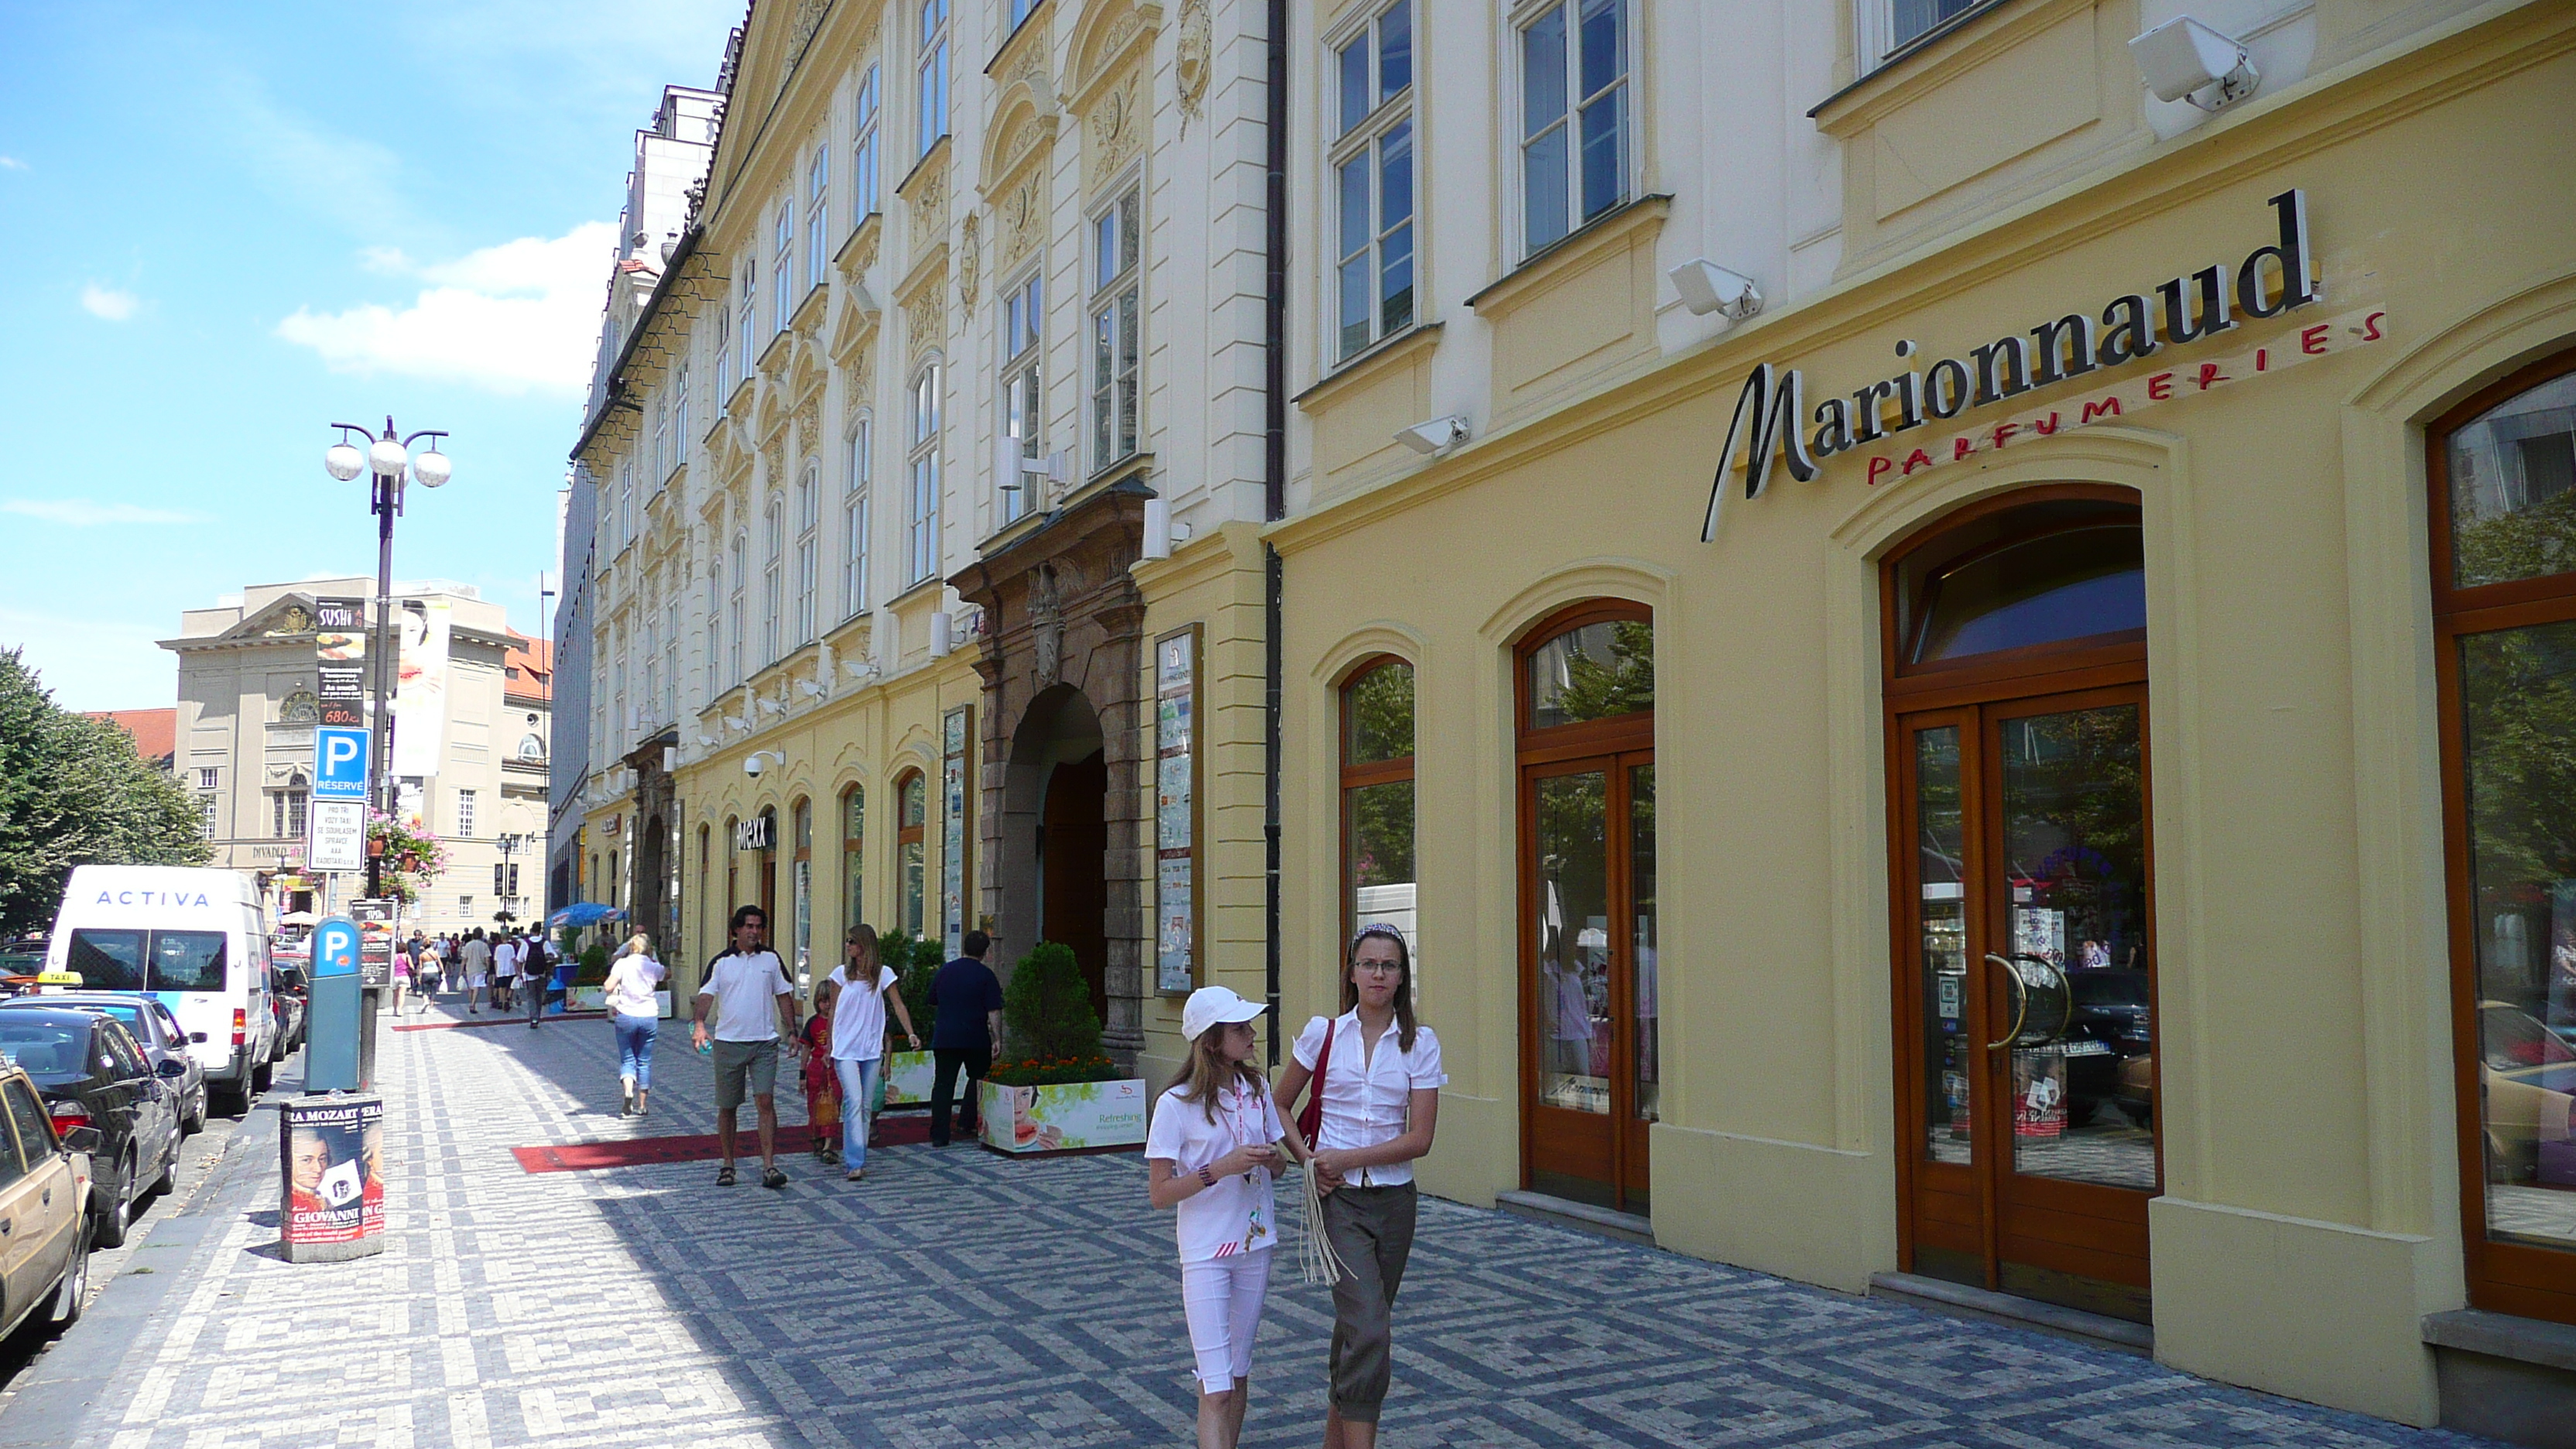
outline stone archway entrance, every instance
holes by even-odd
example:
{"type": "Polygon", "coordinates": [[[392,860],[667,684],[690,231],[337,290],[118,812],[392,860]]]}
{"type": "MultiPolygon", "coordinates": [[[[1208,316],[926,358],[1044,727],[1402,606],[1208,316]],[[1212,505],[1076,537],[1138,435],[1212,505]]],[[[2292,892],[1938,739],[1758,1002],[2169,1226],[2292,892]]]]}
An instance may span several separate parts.
{"type": "Polygon", "coordinates": [[[1104,811],[1108,772],[1098,714],[1080,691],[1061,683],[1043,692],[1022,716],[1005,770],[1001,881],[1009,924],[1027,928],[1005,934],[1015,956],[1040,939],[1071,947],[1091,988],[1094,1008],[1107,1023],[1107,826],[1104,811]]]}

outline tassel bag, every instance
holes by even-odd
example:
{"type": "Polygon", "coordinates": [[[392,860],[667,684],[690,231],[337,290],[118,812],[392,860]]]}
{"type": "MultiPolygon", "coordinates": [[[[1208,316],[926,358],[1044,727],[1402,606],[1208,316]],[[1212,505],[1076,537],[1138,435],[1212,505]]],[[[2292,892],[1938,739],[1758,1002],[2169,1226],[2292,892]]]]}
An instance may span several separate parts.
{"type": "MultiPolygon", "coordinates": [[[[1305,1228],[1299,1247],[1299,1264],[1303,1281],[1317,1284],[1335,1284],[1347,1270],[1334,1251],[1322,1226],[1323,1198],[1311,1161],[1300,1174],[1303,1183],[1305,1228]]],[[[1295,1124],[1310,1153],[1316,1149],[1323,1107],[1323,1090],[1337,1022],[1330,1022],[1309,1084],[1307,1100],[1297,1115],[1295,1124]]]]}

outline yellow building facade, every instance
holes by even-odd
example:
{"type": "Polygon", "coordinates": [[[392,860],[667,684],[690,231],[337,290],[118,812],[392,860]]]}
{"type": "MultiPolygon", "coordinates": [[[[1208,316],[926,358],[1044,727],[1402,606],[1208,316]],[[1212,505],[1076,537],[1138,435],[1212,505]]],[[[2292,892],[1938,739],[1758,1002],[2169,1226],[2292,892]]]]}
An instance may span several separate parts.
{"type": "MultiPolygon", "coordinates": [[[[1510,171],[1533,153],[1463,147],[1461,297],[1342,363],[1307,366],[1299,507],[1262,536],[1284,556],[1285,1027],[1332,1008],[1338,946],[1383,896],[1384,790],[1403,790],[1420,1008],[1447,1052],[1439,1143],[1420,1179],[1440,1195],[1587,1217],[1667,1246],[1839,1288],[2073,1325],[2212,1377],[2389,1417],[2526,1436],[2576,1307],[2576,1166],[2564,1125],[2576,1007],[2542,987],[2558,853],[2535,842],[2557,785],[2483,742],[2532,723],[2497,701],[2567,687],[2516,651],[2557,647],[2555,561],[2494,564],[2496,528],[2552,530],[2576,413],[2576,8],[2560,5],[2286,7],[2299,73],[2207,116],[2144,95],[2126,42],[2167,17],[2157,6],[2042,0],[1977,6],[1891,50],[1866,4],[1830,23],[1834,76],[1803,103],[1840,205],[1830,273],[1718,335],[1673,344],[1664,237],[1702,180],[1672,155],[1667,94],[1701,80],[1635,55],[1640,161],[1591,222],[1531,248],[1510,171]],[[1427,461],[1387,445],[1403,423],[1453,409],[1475,436],[1427,461]]],[[[1438,33],[1422,40],[1421,132],[1482,128],[1537,20],[1452,41],[1465,97],[1444,110],[1438,33]]],[[[1337,125],[1327,82],[1300,143],[1321,150],[1337,125]]],[[[1326,47],[1374,10],[1325,6],[1326,47]]],[[[1639,36],[1666,35],[1673,7],[1644,7],[1639,36]]]]}

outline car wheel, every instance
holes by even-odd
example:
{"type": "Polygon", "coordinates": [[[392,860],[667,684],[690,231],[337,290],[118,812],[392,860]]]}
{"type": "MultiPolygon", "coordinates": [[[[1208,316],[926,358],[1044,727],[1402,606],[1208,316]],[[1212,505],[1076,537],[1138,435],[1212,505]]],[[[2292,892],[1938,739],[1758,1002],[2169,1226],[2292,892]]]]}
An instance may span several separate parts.
{"type": "Polygon", "coordinates": [[[89,1258],[92,1245],[85,1229],[75,1244],[72,1259],[57,1287],[50,1320],[51,1329],[58,1333],[77,1322],[84,1311],[89,1282],[89,1258]]]}
{"type": "Polygon", "coordinates": [[[211,1090],[201,1083],[189,1099],[188,1109],[182,1120],[182,1135],[194,1135],[203,1131],[209,1117],[211,1090]]]}
{"type": "Polygon", "coordinates": [[[273,1081],[274,1061],[262,1061],[253,1073],[251,1089],[253,1093],[264,1093],[270,1090],[273,1081]]]}
{"type": "Polygon", "coordinates": [[[208,1087],[208,1109],[227,1116],[241,1116],[247,1113],[249,1106],[249,1095],[238,1083],[208,1087]]]}
{"type": "MultiPolygon", "coordinates": [[[[131,1220],[131,1205],[121,1183],[118,1188],[110,1193],[107,1205],[96,1217],[94,1241],[101,1248],[113,1249],[124,1246],[131,1220]]],[[[126,1167],[125,1181],[130,1182],[135,1165],[129,1162],[126,1167]]]]}

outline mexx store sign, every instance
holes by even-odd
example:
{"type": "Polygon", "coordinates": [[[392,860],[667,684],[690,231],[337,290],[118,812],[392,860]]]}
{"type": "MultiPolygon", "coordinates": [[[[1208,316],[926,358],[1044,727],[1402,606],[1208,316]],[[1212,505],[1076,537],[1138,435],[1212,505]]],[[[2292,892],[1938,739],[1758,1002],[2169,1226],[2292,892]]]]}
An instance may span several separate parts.
{"type": "MultiPolygon", "coordinates": [[[[2167,349],[2208,341],[2251,320],[2271,319],[2317,303],[2323,294],[2310,280],[2310,248],[2303,191],[2292,189],[2271,199],[2278,240],[2257,247],[2233,269],[2224,261],[2162,283],[2154,293],[2117,296],[2095,313],[2076,312],[1951,356],[1805,407],[1802,373],[1766,362],[1755,368],[1738,399],[1711,489],[1701,541],[1716,539],[1731,466],[1742,466],[1746,499],[1764,493],[1776,462],[1801,483],[1818,476],[1820,461],[1846,452],[1867,454],[1866,481],[1873,487],[2008,446],[2131,415],[2159,404],[2270,375],[2307,360],[2382,339],[2386,312],[2365,308],[2269,337],[2262,344],[2219,357],[2198,356],[2018,413],[1947,435],[1935,425],[2028,393],[2155,358],[2167,349]]],[[[1911,364],[1920,350],[1912,340],[1899,340],[1894,353],[1911,364]]]]}

